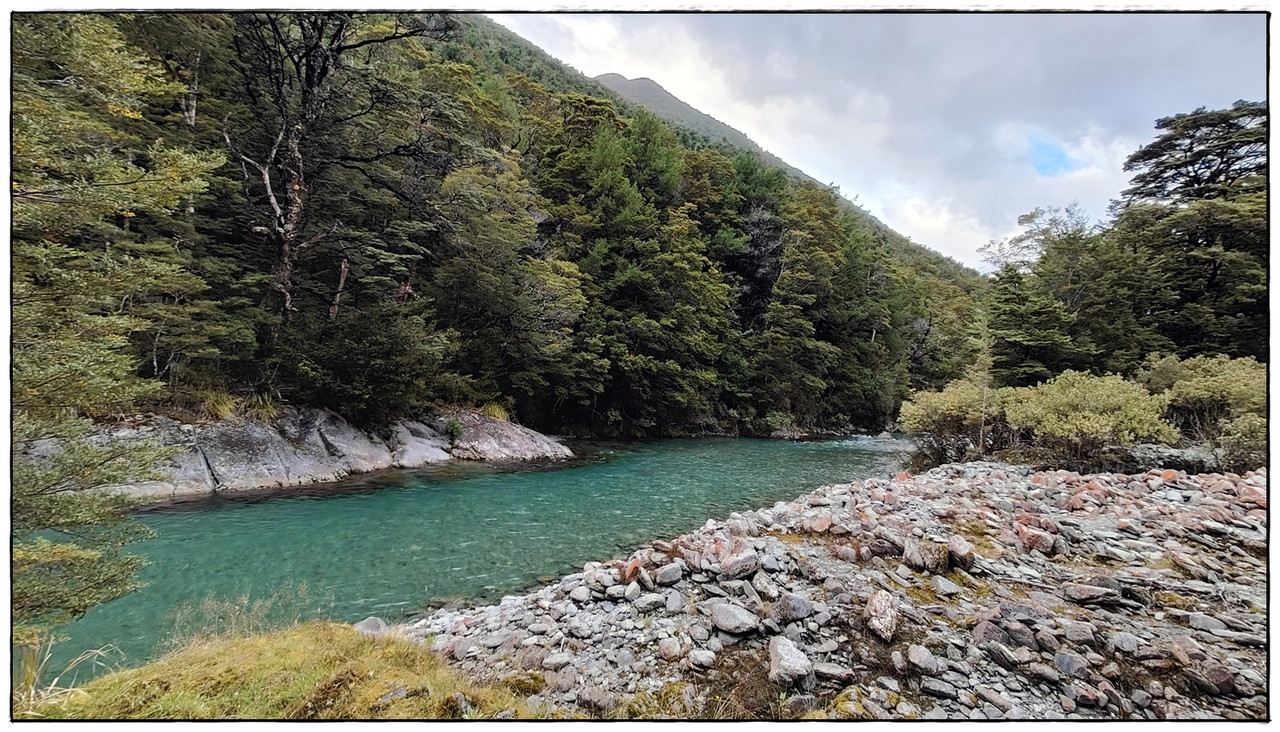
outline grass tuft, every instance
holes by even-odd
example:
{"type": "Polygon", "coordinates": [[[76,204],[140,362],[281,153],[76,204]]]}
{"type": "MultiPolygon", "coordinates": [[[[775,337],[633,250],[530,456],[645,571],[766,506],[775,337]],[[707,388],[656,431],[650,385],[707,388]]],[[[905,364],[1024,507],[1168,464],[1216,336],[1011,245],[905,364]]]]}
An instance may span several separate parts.
{"type": "Polygon", "coordinates": [[[506,711],[518,719],[545,718],[551,716],[544,707],[529,705],[524,696],[500,686],[487,686],[465,679],[442,658],[410,640],[393,634],[376,637],[363,636],[346,624],[311,622],[270,633],[196,641],[140,668],[116,672],[94,680],[74,692],[33,701],[22,716],[62,719],[485,719],[506,711]]]}

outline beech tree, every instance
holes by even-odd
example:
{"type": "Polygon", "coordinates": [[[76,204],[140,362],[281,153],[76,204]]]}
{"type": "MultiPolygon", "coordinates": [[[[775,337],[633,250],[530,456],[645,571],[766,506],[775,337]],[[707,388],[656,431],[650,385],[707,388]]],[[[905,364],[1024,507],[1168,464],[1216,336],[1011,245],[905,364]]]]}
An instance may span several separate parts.
{"type": "MultiPolygon", "coordinates": [[[[237,30],[234,41],[250,106],[259,127],[258,135],[224,133],[227,146],[257,179],[256,195],[265,209],[267,225],[254,227],[253,232],[266,237],[275,253],[263,307],[280,319],[293,309],[293,272],[295,263],[313,247],[337,231],[342,222],[335,218],[314,216],[310,206],[315,169],[327,162],[316,147],[328,143],[327,133],[360,128],[355,123],[399,101],[392,92],[375,84],[361,84],[363,74],[355,71],[381,49],[402,40],[429,37],[445,40],[457,29],[453,19],[440,15],[367,16],[350,13],[263,13],[237,16],[237,30]]],[[[401,146],[375,153],[378,157],[403,153],[422,137],[418,136],[401,146]]]]}

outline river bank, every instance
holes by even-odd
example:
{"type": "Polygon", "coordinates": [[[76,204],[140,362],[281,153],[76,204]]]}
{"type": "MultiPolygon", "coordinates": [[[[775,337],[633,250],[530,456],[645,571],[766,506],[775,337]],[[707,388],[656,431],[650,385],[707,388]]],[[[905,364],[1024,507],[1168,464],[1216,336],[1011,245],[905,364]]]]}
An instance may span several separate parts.
{"type": "MultiPolygon", "coordinates": [[[[424,642],[476,677],[526,685],[538,703],[597,715],[744,716],[969,719],[1264,719],[1266,715],[1266,470],[1235,476],[1156,471],[1133,475],[1044,472],[990,463],[941,466],[922,475],[823,487],[792,501],[729,516],[672,539],[652,542],[624,558],[595,563],[528,595],[506,597],[496,605],[440,611],[393,630],[424,642]]],[[[356,625],[367,633],[389,632],[373,619],[356,625]]]]}
{"type": "Polygon", "coordinates": [[[150,438],[181,449],[169,463],[159,468],[164,478],[107,488],[154,503],[206,497],[210,495],[279,489],[343,480],[347,476],[394,468],[414,468],[456,460],[483,461],[518,461],[573,458],[573,451],[554,439],[513,423],[461,409],[422,418],[394,423],[381,433],[360,429],[331,411],[309,408],[285,408],[271,424],[246,418],[190,425],[154,414],[138,424],[103,428],[96,439],[150,438]]]}

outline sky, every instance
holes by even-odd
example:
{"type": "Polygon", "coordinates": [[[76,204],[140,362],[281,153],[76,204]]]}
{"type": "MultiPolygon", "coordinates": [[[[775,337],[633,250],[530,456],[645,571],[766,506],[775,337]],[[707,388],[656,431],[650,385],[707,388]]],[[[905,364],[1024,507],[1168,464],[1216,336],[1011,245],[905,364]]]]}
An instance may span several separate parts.
{"type": "Polygon", "coordinates": [[[1079,204],[1094,221],[1106,220],[1108,203],[1120,194],[1131,176],[1122,170],[1125,157],[1155,138],[1154,120],[1203,107],[1221,109],[1240,99],[1266,99],[1266,22],[1264,14],[1084,14],[726,14],[490,14],[493,19],[590,77],[611,72],[654,80],[683,101],[748,135],[755,142],[818,180],[838,185],[843,194],[897,231],[930,248],[985,271],[978,247],[1018,232],[1017,217],[1034,209],[1079,204]]]}

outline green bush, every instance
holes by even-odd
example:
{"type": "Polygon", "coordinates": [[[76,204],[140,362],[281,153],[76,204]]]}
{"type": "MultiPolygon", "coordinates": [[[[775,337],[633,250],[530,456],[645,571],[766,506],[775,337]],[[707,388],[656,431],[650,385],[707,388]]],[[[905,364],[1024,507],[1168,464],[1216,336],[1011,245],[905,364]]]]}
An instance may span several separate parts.
{"type": "Polygon", "coordinates": [[[937,462],[958,461],[1012,446],[1018,437],[1005,417],[1005,403],[1015,398],[1020,390],[1011,388],[987,388],[973,379],[951,381],[943,390],[936,392],[917,392],[902,405],[899,420],[904,430],[915,437],[920,448],[937,462]]]}
{"type": "Polygon", "coordinates": [[[1060,456],[1078,459],[1096,455],[1105,447],[1130,444],[1147,440],[1169,443],[1178,439],[1177,431],[1161,418],[1169,401],[1164,394],[1150,394],[1141,384],[1127,381],[1118,375],[1096,376],[1074,371],[1066,371],[1050,381],[1027,389],[1005,405],[1008,422],[1015,428],[1028,428],[1033,431],[1035,444],[1060,456]]]}
{"type": "Polygon", "coordinates": [[[1267,420],[1258,414],[1245,414],[1224,422],[1218,442],[1223,449],[1225,468],[1239,472],[1255,469],[1267,464],[1267,420]]]}
{"type": "Polygon", "coordinates": [[[1231,358],[1225,355],[1195,357],[1181,362],[1176,356],[1159,357],[1154,355],[1148,358],[1137,378],[1153,393],[1167,393],[1169,401],[1168,419],[1187,436],[1201,441],[1212,441],[1223,433],[1226,421],[1246,415],[1264,416],[1266,405],[1266,366],[1251,357],[1231,358]]]}
{"type": "Polygon", "coordinates": [[[452,442],[461,438],[464,433],[464,428],[460,422],[456,419],[451,418],[446,422],[445,429],[447,434],[452,442]]]}
{"type": "Polygon", "coordinates": [[[298,323],[279,363],[289,382],[297,384],[296,391],[300,402],[328,407],[360,424],[379,425],[426,409],[437,396],[441,362],[449,346],[446,334],[435,331],[430,323],[411,309],[385,303],[362,311],[348,307],[336,319],[315,323],[298,323]]]}

